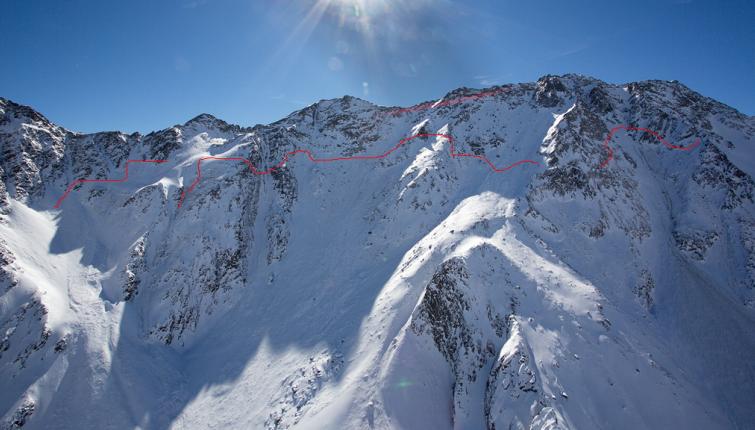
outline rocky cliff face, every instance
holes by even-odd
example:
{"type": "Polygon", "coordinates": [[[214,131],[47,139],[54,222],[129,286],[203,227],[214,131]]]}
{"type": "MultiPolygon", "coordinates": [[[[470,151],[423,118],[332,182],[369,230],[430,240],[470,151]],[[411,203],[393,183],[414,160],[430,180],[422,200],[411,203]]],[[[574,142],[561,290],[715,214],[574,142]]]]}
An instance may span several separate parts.
{"type": "Polygon", "coordinates": [[[333,428],[750,428],[755,422],[750,406],[755,396],[755,223],[753,197],[755,120],[674,82],[648,81],[615,86],[584,76],[566,75],[485,90],[457,89],[438,101],[401,109],[376,106],[352,97],[320,101],[273,124],[240,128],[204,113],[186,123],[146,135],[109,132],[84,135],[63,129],[30,108],[0,98],[0,364],[2,425],[8,428],[140,427],[145,428],[333,428]],[[117,181],[78,184],[57,209],[52,206],[76,179],[108,179],[117,181]],[[703,144],[689,151],[671,149],[641,127],[653,130],[675,145],[703,144]],[[613,158],[606,164],[605,136],[620,124],[639,128],[617,132],[609,142],[613,158]],[[525,158],[534,161],[497,174],[480,157],[501,169],[525,158]],[[168,160],[158,165],[127,160],[168,160]]]}

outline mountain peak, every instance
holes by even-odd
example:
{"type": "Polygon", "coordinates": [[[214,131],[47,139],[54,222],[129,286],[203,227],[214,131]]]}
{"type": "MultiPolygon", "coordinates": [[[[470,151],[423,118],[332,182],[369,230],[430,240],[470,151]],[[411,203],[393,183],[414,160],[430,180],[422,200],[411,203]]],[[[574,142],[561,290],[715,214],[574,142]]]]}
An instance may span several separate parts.
{"type": "Polygon", "coordinates": [[[39,122],[52,125],[48,119],[43,115],[29,106],[23,105],[6,98],[0,97],[0,118],[6,119],[10,116],[17,118],[25,118],[33,122],[39,122]]]}
{"type": "Polygon", "coordinates": [[[218,123],[223,125],[227,125],[226,122],[208,113],[201,113],[188,121],[183,125],[188,126],[194,124],[209,124],[218,123]]]}

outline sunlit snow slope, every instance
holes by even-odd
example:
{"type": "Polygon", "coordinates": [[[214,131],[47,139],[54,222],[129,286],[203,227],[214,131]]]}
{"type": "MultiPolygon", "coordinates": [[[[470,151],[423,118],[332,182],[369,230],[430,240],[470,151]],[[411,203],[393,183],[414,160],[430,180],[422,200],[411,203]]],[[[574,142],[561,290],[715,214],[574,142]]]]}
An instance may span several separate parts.
{"type": "Polygon", "coordinates": [[[30,108],[0,98],[0,428],[283,429],[638,429],[642,428],[755,429],[755,120],[674,82],[650,81],[615,86],[583,76],[565,75],[484,90],[458,89],[419,109],[381,107],[353,97],[320,101],[273,124],[244,128],[204,114],[184,124],[145,135],[111,132],[81,135],[58,127],[30,108]],[[674,151],[642,131],[619,130],[612,139],[613,159],[602,168],[605,135],[620,124],[650,129],[682,147],[701,141],[692,151],[674,151]],[[168,162],[130,164],[128,181],[78,184],[56,210],[55,203],[75,179],[120,179],[128,160],[163,160],[168,162]],[[297,149],[319,158],[350,158],[339,162],[315,163],[301,152],[267,175],[255,175],[247,164],[266,170],[297,149]],[[457,152],[481,156],[500,167],[525,159],[535,160],[498,174],[479,158],[451,157],[450,135],[457,152]],[[249,163],[207,159],[201,163],[202,180],[187,194],[197,175],[197,160],[209,156],[247,159],[249,163]],[[366,160],[420,133],[384,158],[366,160]]]}

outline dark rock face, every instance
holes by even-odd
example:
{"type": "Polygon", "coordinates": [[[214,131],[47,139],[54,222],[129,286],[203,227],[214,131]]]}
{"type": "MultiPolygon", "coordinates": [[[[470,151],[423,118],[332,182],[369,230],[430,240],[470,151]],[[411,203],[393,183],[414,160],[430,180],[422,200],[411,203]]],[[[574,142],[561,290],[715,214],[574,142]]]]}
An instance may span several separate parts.
{"type": "Polygon", "coordinates": [[[10,317],[0,325],[4,334],[0,342],[0,360],[4,355],[9,354],[13,356],[12,362],[17,365],[19,369],[23,369],[32,355],[46,345],[51,334],[51,330],[46,325],[48,309],[37,299],[33,299],[20,305],[10,317]]]}
{"type": "Polygon", "coordinates": [[[123,274],[124,278],[123,295],[123,300],[128,301],[133,299],[137,295],[140,282],[140,275],[146,268],[145,260],[146,244],[146,238],[142,236],[133,247],[130,254],[130,260],[125,269],[123,274]]]}
{"type": "Polygon", "coordinates": [[[249,130],[234,124],[230,124],[207,113],[203,113],[198,115],[184,124],[184,127],[197,127],[212,130],[218,130],[224,133],[240,133],[249,130]]]}
{"type": "Polygon", "coordinates": [[[47,119],[30,108],[4,100],[0,114],[2,118],[0,122],[0,164],[2,171],[5,191],[12,197],[23,201],[32,195],[38,195],[43,189],[43,176],[53,174],[59,174],[60,162],[63,155],[64,142],[70,133],[50,123],[47,119]]]}
{"type": "Polygon", "coordinates": [[[755,222],[740,219],[740,233],[741,241],[746,253],[746,257],[744,265],[748,276],[746,280],[742,281],[744,288],[744,304],[750,308],[755,308],[755,222]]]}
{"type": "Polygon", "coordinates": [[[705,257],[706,251],[717,241],[719,236],[716,232],[703,232],[699,231],[687,232],[681,232],[675,231],[673,234],[676,245],[680,251],[687,253],[693,260],[702,261],[705,257]]]}
{"type": "Polygon", "coordinates": [[[24,427],[28,420],[34,412],[36,407],[35,403],[27,400],[20,405],[15,411],[11,419],[3,428],[12,429],[19,429],[24,427]]]}
{"type": "Polygon", "coordinates": [[[522,400],[527,397],[532,404],[532,423],[536,422],[544,417],[551,420],[552,428],[558,428],[558,414],[547,407],[549,402],[540,392],[540,383],[536,365],[532,361],[531,352],[521,338],[520,328],[513,315],[509,320],[511,335],[505,345],[504,350],[496,360],[492,367],[486,383],[484,406],[487,428],[493,430],[497,428],[496,424],[499,419],[507,414],[506,402],[522,400]]]}
{"type": "Polygon", "coordinates": [[[567,88],[558,76],[546,76],[539,79],[537,83],[537,89],[534,95],[534,98],[537,103],[545,107],[554,107],[562,103],[562,96],[567,92],[567,88]]]}
{"type": "Polygon", "coordinates": [[[12,265],[15,261],[15,257],[3,240],[0,240],[0,291],[7,291],[17,285],[16,275],[12,265]]]}
{"type": "Polygon", "coordinates": [[[650,271],[646,270],[642,270],[639,280],[635,288],[635,292],[641,304],[649,311],[653,309],[654,299],[655,282],[650,271]]]}
{"type": "Polygon", "coordinates": [[[588,189],[589,183],[587,174],[581,170],[577,162],[573,161],[569,165],[556,167],[549,169],[542,175],[548,189],[562,196],[568,195],[572,195],[576,192],[582,192],[587,196],[595,196],[594,191],[588,189]]]}
{"type": "Polygon", "coordinates": [[[473,350],[474,346],[469,328],[464,319],[464,311],[470,309],[463,292],[456,286],[460,282],[464,282],[469,276],[461,260],[456,259],[445,261],[433,277],[431,283],[425,290],[425,297],[419,309],[419,319],[423,324],[416,322],[411,326],[415,333],[420,334],[426,326],[430,332],[437,347],[453,367],[457,364],[459,348],[468,348],[473,350]]]}
{"type": "Polygon", "coordinates": [[[719,194],[723,191],[724,196],[720,206],[724,209],[731,210],[741,206],[745,203],[753,203],[753,191],[755,183],[751,177],[731,163],[722,151],[711,145],[707,145],[701,152],[701,163],[694,173],[693,178],[698,184],[719,194]]]}
{"type": "Polygon", "coordinates": [[[588,102],[591,109],[596,112],[601,114],[605,114],[614,110],[612,103],[606,91],[600,86],[595,86],[589,93],[588,98],[588,102]]]}
{"type": "Polygon", "coordinates": [[[148,134],[144,138],[144,144],[149,150],[149,159],[167,159],[173,151],[179,148],[182,143],[182,138],[180,129],[175,127],[148,134]]]}

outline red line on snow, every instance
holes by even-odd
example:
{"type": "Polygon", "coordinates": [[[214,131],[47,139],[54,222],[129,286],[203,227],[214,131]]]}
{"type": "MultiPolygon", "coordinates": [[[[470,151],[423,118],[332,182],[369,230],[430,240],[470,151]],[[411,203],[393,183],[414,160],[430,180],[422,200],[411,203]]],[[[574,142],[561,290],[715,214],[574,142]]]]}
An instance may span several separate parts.
{"type": "MultiPolygon", "coordinates": [[[[183,190],[177,207],[181,207],[188,193],[194,190],[201,179],[201,161],[206,160],[240,161],[245,163],[254,174],[261,175],[269,174],[281,167],[288,161],[289,157],[301,153],[306,154],[310,161],[317,163],[338,161],[380,159],[387,156],[408,141],[418,137],[428,137],[435,136],[447,138],[450,143],[450,154],[451,158],[460,157],[476,158],[483,161],[496,173],[504,172],[519,165],[528,163],[539,165],[535,160],[522,160],[500,169],[484,156],[467,153],[455,153],[454,141],[450,135],[438,134],[418,134],[403,139],[395,146],[385,153],[380,155],[324,158],[314,158],[309,150],[300,149],[288,152],[278,164],[264,171],[258,170],[249,160],[242,157],[221,157],[209,156],[201,157],[197,162],[197,176],[187,189],[183,190]]],[[[406,108],[397,108],[385,113],[393,115],[452,105],[491,96],[511,90],[507,87],[498,89],[436,102],[428,102],[406,108]]],[[[64,193],[55,204],[53,208],[60,208],[61,203],[66,199],[76,186],[84,183],[109,182],[125,182],[128,178],[128,163],[163,163],[168,160],[127,160],[124,178],[117,180],[105,179],[101,180],[79,179],[70,184],[64,193]]]]}
{"type": "Polygon", "coordinates": [[[258,170],[248,159],[241,157],[222,157],[208,156],[202,157],[197,160],[197,176],[187,189],[183,191],[179,200],[178,207],[181,208],[188,193],[192,192],[201,180],[201,161],[207,160],[241,161],[247,165],[252,172],[257,175],[265,175],[270,174],[275,170],[280,168],[289,161],[289,157],[298,154],[305,154],[310,161],[316,163],[322,163],[338,161],[363,160],[371,160],[384,158],[401,147],[407,142],[419,137],[439,137],[447,139],[450,143],[450,149],[449,153],[452,158],[461,157],[475,158],[484,161],[494,172],[498,173],[507,171],[519,165],[527,163],[532,164],[539,165],[538,162],[531,160],[522,160],[502,168],[498,168],[488,159],[485,156],[467,153],[460,153],[456,152],[453,137],[445,134],[429,133],[425,133],[415,135],[402,139],[392,148],[383,154],[343,157],[319,158],[315,158],[309,150],[303,149],[299,149],[292,151],[286,153],[281,161],[276,165],[265,170],[258,170]]]}
{"type": "MultiPolygon", "coordinates": [[[[454,98],[437,102],[427,102],[407,108],[398,108],[387,111],[385,114],[396,116],[402,113],[413,112],[457,104],[472,100],[493,96],[510,90],[510,87],[504,87],[493,90],[481,92],[476,94],[454,98]]],[[[608,155],[606,159],[601,163],[600,168],[604,168],[613,158],[613,151],[610,147],[609,144],[615,133],[620,130],[635,131],[641,131],[651,134],[668,148],[677,150],[690,151],[696,148],[703,142],[698,138],[692,144],[685,146],[675,145],[668,142],[657,132],[653,130],[645,128],[628,125],[620,125],[611,129],[604,141],[603,145],[608,155]]],[[[452,154],[452,157],[461,157],[468,156],[476,158],[480,157],[470,154],[452,154]]],[[[485,158],[481,158],[493,168],[494,171],[499,171],[485,158]]],[[[508,167],[510,168],[529,160],[525,160],[508,167]]]]}
{"type": "MultiPolygon", "coordinates": [[[[309,150],[301,149],[287,152],[279,163],[265,170],[258,170],[249,159],[241,157],[228,157],[206,156],[197,159],[197,173],[193,182],[182,192],[177,206],[181,208],[188,194],[194,190],[202,178],[201,169],[201,162],[205,160],[239,161],[245,163],[252,173],[259,175],[267,175],[282,167],[289,161],[289,157],[299,154],[305,154],[310,161],[316,163],[322,163],[338,161],[382,159],[398,149],[407,142],[419,137],[441,137],[447,139],[450,144],[449,155],[453,158],[474,158],[485,162],[493,172],[498,173],[504,172],[523,164],[531,164],[540,165],[536,161],[524,159],[502,168],[497,168],[486,156],[469,153],[460,153],[456,151],[453,137],[447,134],[427,133],[422,133],[402,139],[393,147],[383,154],[343,157],[315,158],[309,150]]],[[[693,144],[686,146],[674,145],[666,141],[658,132],[645,128],[628,125],[620,125],[611,129],[604,141],[603,145],[608,155],[599,168],[603,168],[614,158],[613,151],[609,144],[615,133],[620,130],[645,132],[652,135],[670,149],[689,151],[699,146],[702,141],[698,138],[693,144]]],[[[395,115],[457,104],[498,94],[511,90],[507,87],[437,102],[428,102],[406,108],[399,108],[388,111],[387,114],[395,115]]],[[[70,184],[64,193],[55,204],[54,208],[59,208],[64,199],[71,193],[76,186],[85,183],[98,183],[125,182],[128,178],[128,163],[163,163],[168,160],[127,160],[125,168],[125,176],[121,179],[79,179],[70,184]]]]}
{"type": "Polygon", "coordinates": [[[53,208],[60,208],[60,206],[63,201],[73,190],[77,185],[85,183],[117,183],[124,182],[128,179],[129,173],[129,163],[164,163],[168,160],[126,160],[125,167],[124,177],[120,179],[77,179],[68,186],[63,195],[59,198],[53,208]]]}
{"type": "Polygon", "coordinates": [[[387,114],[396,116],[402,113],[413,112],[458,104],[468,101],[493,96],[510,90],[510,87],[505,87],[494,90],[482,92],[466,96],[463,96],[446,100],[433,102],[427,102],[407,108],[395,108],[384,113],[387,114]]]}
{"type": "Polygon", "coordinates": [[[609,145],[610,141],[615,133],[620,130],[635,131],[640,131],[648,133],[652,135],[667,147],[671,149],[687,151],[690,151],[697,147],[701,144],[701,140],[698,138],[692,144],[685,146],[675,145],[668,142],[656,131],[645,128],[628,125],[620,125],[611,129],[608,134],[603,143],[603,145],[608,154],[605,160],[600,164],[599,168],[604,168],[613,158],[613,151],[609,145]]]}

